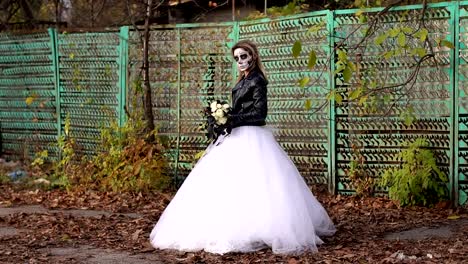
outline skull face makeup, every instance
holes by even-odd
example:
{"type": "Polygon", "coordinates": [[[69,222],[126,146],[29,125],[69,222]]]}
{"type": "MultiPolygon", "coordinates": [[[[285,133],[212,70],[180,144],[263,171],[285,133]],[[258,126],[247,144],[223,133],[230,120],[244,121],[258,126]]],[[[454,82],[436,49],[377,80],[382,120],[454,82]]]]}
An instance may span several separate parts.
{"type": "Polygon", "coordinates": [[[252,57],[245,49],[241,48],[237,48],[234,52],[234,58],[240,71],[245,71],[251,67],[252,63],[252,57]]]}

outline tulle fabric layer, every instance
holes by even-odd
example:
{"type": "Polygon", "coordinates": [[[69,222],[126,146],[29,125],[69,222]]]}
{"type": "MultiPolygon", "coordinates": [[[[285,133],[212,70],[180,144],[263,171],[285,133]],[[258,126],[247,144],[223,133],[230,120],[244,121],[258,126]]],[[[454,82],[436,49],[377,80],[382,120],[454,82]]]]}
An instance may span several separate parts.
{"type": "Polygon", "coordinates": [[[237,128],[218,145],[209,146],[204,157],[198,162],[160,218],[150,235],[150,241],[155,248],[164,249],[175,249],[183,251],[196,251],[203,250],[214,253],[241,252],[255,251],[269,246],[276,254],[297,254],[307,251],[317,251],[317,246],[324,242],[319,237],[331,235],[336,231],[327,213],[311,192],[293,163],[275,139],[270,130],[264,127],[245,126],[237,128]]]}

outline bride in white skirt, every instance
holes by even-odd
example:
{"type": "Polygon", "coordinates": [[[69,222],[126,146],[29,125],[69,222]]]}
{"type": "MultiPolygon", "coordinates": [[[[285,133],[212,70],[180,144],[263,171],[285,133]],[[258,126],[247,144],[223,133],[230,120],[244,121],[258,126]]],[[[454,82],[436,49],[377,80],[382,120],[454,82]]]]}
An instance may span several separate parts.
{"type": "Polygon", "coordinates": [[[233,128],[231,133],[225,137],[221,136],[222,142],[216,145],[210,145],[204,157],[197,163],[159,219],[150,236],[150,241],[155,248],[164,249],[175,249],[183,251],[197,251],[201,250],[221,254],[229,252],[249,252],[268,247],[276,254],[297,254],[307,251],[317,252],[317,246],[323,243],[320,237],[335,234],[335,228],[326,211],[313,195],[293,163],[275,139],[271,131],[264,127],[267,113],[267,82],[256,46],[251,41],[241,41],[232,48],[232,53],[240,71],[240,78],[232,93],[232,114],[229,121],[233,128]]]}

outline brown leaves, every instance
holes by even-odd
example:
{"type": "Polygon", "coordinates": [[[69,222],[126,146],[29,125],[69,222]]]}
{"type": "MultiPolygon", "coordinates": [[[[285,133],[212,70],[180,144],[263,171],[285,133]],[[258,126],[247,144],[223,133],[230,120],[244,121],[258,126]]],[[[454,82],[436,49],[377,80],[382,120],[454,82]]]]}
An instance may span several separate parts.
{"type": "Polygon", "coordinates": [[[143,231],[143,229],[139,229],[135,231],[132,235],[132,240],[138,240],[138,239],[140,235],[143,231]]]}
{"type": "Polygon", "coordinates": [[[134,254],[151,252],[150,255],[157,255],[163,263],[212,263],[216,264],[233,263],[285,263],[290,264],[323,263],[408,263],[414,261],[421,263],[463,263],[468,255],[466,247],[468,240],[468,229],[465,224],[468,218],[468,214],[465,209],[419,208],[399,208],[392,202],[384,198],[374,198],[358,199],[346,196],[332,196],[317,190],[313,190],[317,197],[322,202],[337,226],[338,232],[332,237],[323,238],[326,243],[318,247],[319,253],[307,253],[297,256],[274,255],[269,249],[251,253],[230,253],[221,256],[204,252],[186,253],[168,250],[155,250],[148,241],[149,235],[172,195],[155,193],[145,194],[116,194],[85,190],[71,192],[34,190],[17,190],[4,186],[0,186],[0,210],[6,203],[14,205],[40,203],[49,208],[54,208],[53,212],[32,212],[18,213],[0,218],[0,224],[27,231],[8,239],[0,237],[0,262],[15,263],[26,263],[30,258],[46,264],[48,256],[41,255],[39,249],[54,246],[88,245],[96,248],[111,249],[134,254]],[[452,225],[458,223],[454,228],[451,238],[437,238],[421,240],[385,240],[384,235],[390,232],[397,232],[417,227],[444,225],[452,225]],[[61,213],[57,209],[82,209],[107,210],[109,214],[96,217],[61,213]],[[120,213],[133,212],[140,214],[136,219],[120,213]]]}

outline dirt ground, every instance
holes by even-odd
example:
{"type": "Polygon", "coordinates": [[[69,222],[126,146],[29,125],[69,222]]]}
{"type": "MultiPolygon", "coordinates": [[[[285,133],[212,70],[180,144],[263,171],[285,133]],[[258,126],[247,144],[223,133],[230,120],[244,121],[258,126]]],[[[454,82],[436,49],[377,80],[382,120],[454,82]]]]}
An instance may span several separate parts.
{"type": "Polygon", "coordinates": [[[398,208],[393,202],[383,198],[357,199],[353,197],[334,196],[318,191],[314,192],[330,214],[338,230],[335,236],[325,239],[325,244],[319,247],[319,253],[309,253],[298,256],[285,256],[272,254],[270,249],[247,254],[233,254],[217,255],[204,252],[188,253],[164,250],[153,250],[148,241],[148,235],[172,196],[163,194],[139,195],[102,193],[91,191],[64,191],[22,190],[10,185],[0,186],[0,263],[200,263],[285,263],[289,264],[304,263],[468,263],[468,211],[464,208],[451,208],[446,204],[440,204],[435,208],[398,208]]]}

